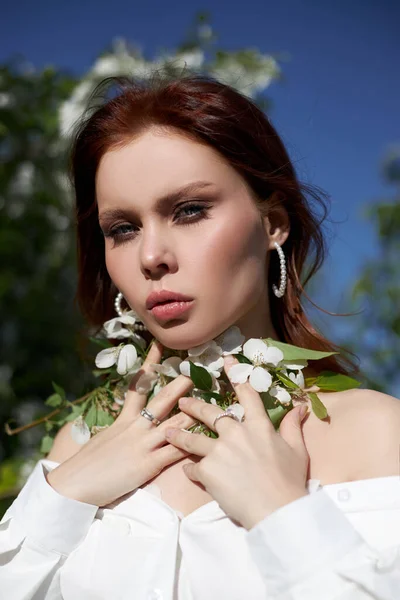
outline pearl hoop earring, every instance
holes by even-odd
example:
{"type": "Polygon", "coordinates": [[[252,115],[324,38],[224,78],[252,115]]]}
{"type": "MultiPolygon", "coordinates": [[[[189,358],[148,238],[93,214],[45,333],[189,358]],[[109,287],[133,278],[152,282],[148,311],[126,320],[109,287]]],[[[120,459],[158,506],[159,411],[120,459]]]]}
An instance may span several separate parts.
{"type": "Polygon", "coordinates": [[[286,264],[284,252],[278,243],[274,241],[274,245],[278,253],[280,261],[280,280],[279,289],[274,283],[272,287],[274,293],[278,298],[282,298],[284,294],[286,289],[287,279],[286,264]]]}
{"type": "MultiPolygon", "coordinates": [[[[121,317],[122,316],[124,312],[121,307],[121,303],[124,298],[122,293],[120,292],[119,292],[116,297],[114,302],[114,306],[115,310],[119,317],[121,317]]],[[[145,325],[138,319],[136,314],[132,311],[130,312],[133,312],[136,320],[135,324],[133,326],[134,330],[139,331],[146,331],[147,329],[145,325]]]]}

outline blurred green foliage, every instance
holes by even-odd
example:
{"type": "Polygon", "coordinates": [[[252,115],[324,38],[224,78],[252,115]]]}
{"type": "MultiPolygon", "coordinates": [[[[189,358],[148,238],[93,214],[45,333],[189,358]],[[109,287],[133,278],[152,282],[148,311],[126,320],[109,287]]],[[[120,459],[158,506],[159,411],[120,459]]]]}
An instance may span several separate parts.
{"type": "MultiPolygon", "coordinates": [[[[57,111],[61,100],[69,96],[76,83],[70,75],[51,69],[40,72],[27,71],[23,63],[14,62],[0,67],[0,261],[0,326],[1,336],[0,359],[0,458],[2,462],[16,455],[30,455],[44,433],[43,425],[17,436],[6,436],[4,425],[11,415],[16,421],[10,424],[12,428],[49,411],[42,402],[51,392],[51,380],[56,380],[66,387],[73,396],[82,392],[89,377],[82,365],[82,358],[77,350],[82,323],[74,304],[76,282],[75,249],[71,196],[66,177],[66,154],[64,145],[59,136],[57,111]]],[[[1,491],[5,476],[3,469],[0,484],[1,491]]]]}
{"type": "Polygon", "coordinates": [[[384,181],[393,188],[393,197],[380,199],[367,207],[366,214],[376,227],[379,249],[376,257],[366,263],[352,291],[353,300],[360,306],[363,312],[357,319],[356,329],[348,340],[349,346],[359,355],[368,386],[374,389],[400,397],[400,147],[394,146],[387,154],[383,162],[382,171],[384,181]]]}

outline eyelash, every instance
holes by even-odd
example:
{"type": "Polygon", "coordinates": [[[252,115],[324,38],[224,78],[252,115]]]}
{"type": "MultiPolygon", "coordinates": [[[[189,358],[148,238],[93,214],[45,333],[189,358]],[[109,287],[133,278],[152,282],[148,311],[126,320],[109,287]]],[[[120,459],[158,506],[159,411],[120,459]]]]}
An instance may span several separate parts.
{"type": "MultiPolygon", "coordinates": [[[[190,203],[178,206],[175,215],[184,210],[195,210],[199,209],[199,211],[194,215],[186,217],[182,220],[181,225],[188,225],[198,223],[202,220],[209,218],[208,211],[210,207],[202,204],[190,203]]],[[[136,237],[137,232],[131,231],[123,233],[122,234],[121,229],[135,227],[129,223],[125,223],[120,225],[113,227],[108,231],[104,232],[104,236],[113,240],[115,245],[120,245],[127,242],[136,237]]]]}

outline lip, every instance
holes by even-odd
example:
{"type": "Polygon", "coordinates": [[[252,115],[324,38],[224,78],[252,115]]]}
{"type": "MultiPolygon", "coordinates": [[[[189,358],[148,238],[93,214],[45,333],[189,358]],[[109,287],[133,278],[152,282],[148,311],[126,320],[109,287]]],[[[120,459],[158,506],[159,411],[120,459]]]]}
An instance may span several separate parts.
{"type": "Polygon", "coordinates": [[[151,313],[160,321],[166,321],[180,317],[183,314],[192,306],[194,301],[192,300],[190,301],[172,301],[164,304],[160,304],[156,305],[151,309],[151,313]]]}
{"type": "Polygon", "coordinates": [[[158,291],[154,291],[150,293],[146,300],[146,308],[151,311],[154,307],[160,303],[173,302],[188,302],[193,301],[193,299],[183,294],[178,293],[167,290],[162,290],[158,291]]]}

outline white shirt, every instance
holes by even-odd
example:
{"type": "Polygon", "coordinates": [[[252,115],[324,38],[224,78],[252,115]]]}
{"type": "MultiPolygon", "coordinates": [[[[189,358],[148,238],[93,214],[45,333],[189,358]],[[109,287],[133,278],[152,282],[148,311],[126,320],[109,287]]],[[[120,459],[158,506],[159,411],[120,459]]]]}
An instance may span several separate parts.
{"type": "Polygon", "coordinates": [[[137,489],[121,502],[102,508],[64,497],[54,490],[45,479],[45,474],[60,464],[43,458],[37,463],[26,484],[0,522],[0,600],[305,600],[400,600],[400,476],[393,476],[320,486],[318,479],[308,481],[309,494],[277,510],[248,531],[231,520],[214,500],[185,517],[154,494],[151,485],[137,489]]]}

